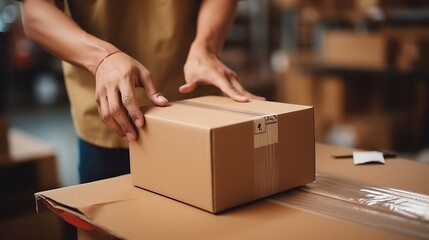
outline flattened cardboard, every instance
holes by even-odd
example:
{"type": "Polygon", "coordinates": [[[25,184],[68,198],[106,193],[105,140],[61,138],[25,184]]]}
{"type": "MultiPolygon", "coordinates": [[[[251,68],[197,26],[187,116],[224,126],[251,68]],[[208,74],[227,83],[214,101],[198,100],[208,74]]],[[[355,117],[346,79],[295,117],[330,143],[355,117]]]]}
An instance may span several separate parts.
{"type": "MultiPolygon", "coordinates": [[[[406,235],[401,235],[371,227],[357,224],[324,216],[316,212],[309,212],[280,205],[267,198],[226,211],[216,215],[132,186],[132,180],[130,174],[96,182],[36,193],[36,197],[39,205],[46,199],[53,201],[77,217],[82,216],[92,224],[118,238],[123,239],[242,239],[250,240],[255,239],[316,239],[320,240],[327,239],[416,239],[406,235]]],[[[429,164],[398,158],[391,159],[384,165],[369,165],[355,166],[352,161],[332,159],[331,154],[349,154],[355,150],[317,143],[316,148],[316,155],[317,171],[372,185],[391,187],[425,194],[429,194],[429,183],[427,177],[429,170],[429,164]]]]}
{"type": "Polygon", "coordinates": [[[315,163],[314,116],[313,107],[265,101],[253,101],[245,103],[239,103],[225,97],[208,96],[180,101],[171,103],[169,107],[148,107],[143,109],[145,116],[145,127],[139,131],[139,140],[130,143],[131,170],[134,185],[186,203],[211,212],[217,212],[314,181],[315,177],[315,163]]]}

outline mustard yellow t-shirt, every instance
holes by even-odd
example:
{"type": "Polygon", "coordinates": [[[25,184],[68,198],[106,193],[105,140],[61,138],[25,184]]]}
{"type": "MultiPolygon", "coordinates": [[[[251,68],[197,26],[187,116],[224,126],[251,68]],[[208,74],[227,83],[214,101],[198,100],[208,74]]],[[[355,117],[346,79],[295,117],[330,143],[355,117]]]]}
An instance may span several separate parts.
{"type": "MultiPolygon", "coordinates": [[[[219,92],[213,88],[199,88],[196,93],[186,95],[179,93],[178,89],[184,82],[183,66],[185,62],[190,45],[195,36],[197,15],[200,2],[196,0],[74,0],[68,0],[66,8],[71,17],[86,31],[98,37],[111,43],[143,64],[151,73],[156,88],[171,101],[206,94],[215,94],[219,92]]],[[[95,100],[95,79],[89,72],[64,62],[63,67],[66,86],[71,106],[71,111],[75,129],[79,137],[86,141],[99,146],[111,148],[118,147],[128,147],[128,143],[118,136],[103,123],[99,117],[95,100]]],[[[135,91],[138,97],[140,106],[151,104],[147,99],[143,89],[137,87],[135,91]]]]}

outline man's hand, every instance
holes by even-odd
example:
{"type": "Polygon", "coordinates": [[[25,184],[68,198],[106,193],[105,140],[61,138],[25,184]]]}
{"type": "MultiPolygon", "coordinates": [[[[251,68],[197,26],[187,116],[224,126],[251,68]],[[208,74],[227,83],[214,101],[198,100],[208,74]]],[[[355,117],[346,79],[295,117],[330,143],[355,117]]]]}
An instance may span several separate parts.
{"type": "Polygon", "coordinates": [[[184,71],[186,83],[179,88],[180,93],[187,93],[191,92],[200,84],[211,84],[217,87],[228,96],[236,101],[243,102],[250,101],[248,99],[265,100],[265,98],[255,95],[247,91],[239,82],[236,73],[223,64],[219,59],[216,54],[206,51],[192,48],[184,67],[184,71]]]}
{"type": "Polygon", "coordinates": [[[264,98],[252,94],[245,90],[239,82],[235,73],[220,61],[219,56],[225,39],[228,33],[235,16],[237,5],[237,0],[203,0],[198,13],[197,32],[196,36],[192,44],[184,67],[184,71],[186,83],[179,88],[180,93],[188,93],[194,90],[200,84],[211,84],[219,88],[226,95],[237,101],[244,102],[254,99],[264,100],[264,98]]]}
{"type": "Polygon", "coordinates": [[[144,123],[143,115],[139,108],[134,91],[134,87],[143,87],[148,97],[155,105],[162,106],[168,105],[168,100],[157,91],[154,87],[150,73],[143,65],[123,52],[117,52],[109,56],[102,60],[95,73],[96,83],[96,91],[95,96],[100,117],[108,127],[115,131],[120,136],[125,140],[134,140],[138,137],[134,127],[141,128],[144,123]]]}

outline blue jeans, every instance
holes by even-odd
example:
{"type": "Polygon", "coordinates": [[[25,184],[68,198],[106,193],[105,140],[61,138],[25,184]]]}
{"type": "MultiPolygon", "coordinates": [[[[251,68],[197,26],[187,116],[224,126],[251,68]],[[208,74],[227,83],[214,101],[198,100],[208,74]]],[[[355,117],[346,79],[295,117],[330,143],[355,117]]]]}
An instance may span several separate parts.
{"type": "Polygon", "coordinates": [[[122,148],[105,148],[96,146],[85,141],[79,138],[78,140],[79,154],[79,173],[80,183],[84,183],[108,178],[130,173],[130,167],[129,150],[122,148]]]}

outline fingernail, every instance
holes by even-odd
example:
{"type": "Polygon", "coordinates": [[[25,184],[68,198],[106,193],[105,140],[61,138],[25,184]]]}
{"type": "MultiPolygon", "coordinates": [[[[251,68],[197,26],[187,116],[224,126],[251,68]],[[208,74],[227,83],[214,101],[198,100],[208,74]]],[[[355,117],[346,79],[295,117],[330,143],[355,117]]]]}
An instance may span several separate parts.
{"type": "Polygon", "coordinates": [[[246,102],[250,100],[246,97],[247,96],[242,95],[239,95],[240,101],[246,102]]]}
{"type": "Polygon", "coordinates": [[[127,136],[128,141],[130,141],[134,140],[134,136],[130,133],[128,133],[130,132],[126,133],[126,138],[127,136]]]}
{"type": "Polygon", "coordinates": [[[141,128],[143,125],[141,120],[137,119],[135,120],[135,124],[137,128],[141,128]]]}
{"type": "Polygon", "coordinates": [[[168,101],[164,96],[160,95],[156,97],[158,98],[158,100],[166,102],[168,102],[168,101]]]}

